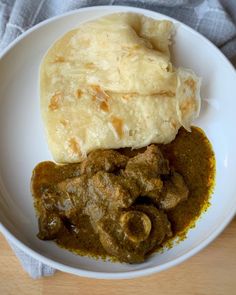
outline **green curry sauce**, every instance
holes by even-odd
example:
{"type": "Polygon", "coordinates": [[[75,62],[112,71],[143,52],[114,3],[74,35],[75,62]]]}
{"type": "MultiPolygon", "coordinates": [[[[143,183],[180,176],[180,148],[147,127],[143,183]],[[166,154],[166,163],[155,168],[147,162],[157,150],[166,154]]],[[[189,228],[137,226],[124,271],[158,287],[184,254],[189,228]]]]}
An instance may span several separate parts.
{"type": "Polygon", "coordinates": [[[192,132],[188,132],[182,128],[179,131],[174,141],[169,144],[160,146],[161,149],[165,157],[169,159],[170,165],[174,166],[175,170],[182,175],[189,189],[189,195],[188,199],[167,213],[169,219],[172,225],[172,229],[174,236],[183,239],[189,229],[195,226],[195,223],[199,216],[208,208],[210,204],[209,200],[214,187],[215,171],[215,156],[210,142],[202,130],[196,127],[192,127],[192,132]]]}
{"type": "MultiPolygon", "coordinates": [[[[159,146],[165,158],[169,160],[170,166],[182,175],[189,190],[189,195],[187,200],[181,203],[171,210],[166,212],[172,228],[173,237],[165,240],[164,244],[155,249],[155,251],[162,249],[163,246],[171,247],[176,239],[182,240],[190,228],[194,226],[196,221],[199,217],[210,205],[209,200],[214,186],[215,170],[215,159],[211,144],[204,133],[200,128],[193,127],[191,133],[182,128],[179,131],[174,141],[169,144],[159,146]]],[[[88,217],[84,216],[85,220],[80,219],[81,225],[80,232],[76,238],[66,232],[59,237],[56,241],[58,245],[80,255],[84,255],[91,256],[95,258],[100,257],[106,258],[107,255],[100,242],[99,237],[95,235],[89,221],[88,217]]],[[[64,179],[65,174],[69,177],[77,177],[80,173],[80,164],[75,164],[65,165],[63,169],[50,162],[45,162],[46,164],[39,164],[37,167],[38,178],[35,179],[33,185],[36,212],[40,212],[40,200],[37,196],[41,194],[40,190],[43,189],[43,183],[57,183],[64,179]]],[[[131,156],[133,156],[144,149],[137,150],[123,149],[119,152],[131,156]]]]}

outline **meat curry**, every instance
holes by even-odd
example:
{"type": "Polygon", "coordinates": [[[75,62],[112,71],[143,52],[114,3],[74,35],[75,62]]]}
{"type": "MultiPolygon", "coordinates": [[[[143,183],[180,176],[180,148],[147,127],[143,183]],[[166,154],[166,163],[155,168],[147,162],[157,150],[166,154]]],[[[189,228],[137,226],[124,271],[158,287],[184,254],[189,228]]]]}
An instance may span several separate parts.
{"type": "Polygon", "coordinates": [[[38,237],[43,240],[54,240],[61,246],[78,254],[96,257],[110,257],[122,262],[133,263],[141,262],[151,253],[166,244],[175,237],[183,235],[194,223],[201,213],[207,207],[214,180],[215,166],[214,154],[206,136],[199,128],[193,127],[190,133],[181,128],[174,142],[166,145],[151,145],[146,148],[138,150],[123,149],[119,150],[103,150],[91,152],[86,159],[80,164],[57,165],[49,161],[38,164],[33,171],[32,180],[32,191],[39,222],[39,230],[38,237]]]}

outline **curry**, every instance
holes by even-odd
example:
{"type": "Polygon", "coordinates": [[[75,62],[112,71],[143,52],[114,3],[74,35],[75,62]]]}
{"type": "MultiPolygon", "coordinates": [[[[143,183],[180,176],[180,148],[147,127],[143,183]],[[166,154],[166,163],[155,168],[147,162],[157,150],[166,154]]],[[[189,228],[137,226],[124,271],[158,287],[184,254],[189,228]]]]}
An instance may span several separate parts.
{"type": "Polygon", "coordinates": [[[178,172],[184,176],[184,179],[189,189],[189,195],[187,200],[172,210],[168,212],[168,218],[172,225],[172,231],[174,232],[174,236],[179,235],[184,235],[189,228],[189,227],[193,227],[196,220],[200,215],[203,212],[207,209],[210,204],[209,201],[214,186],[215,174],[215,156],[211,144],[205,134],[200,128],[192,127],[192,133],[188,133],[185,129],[181,128],[175,140],[169,144],[161,146],[162,153],[168,158],[170,165],[173,165],[178,172]]]}
{"type": "Polygon", "coordinates": [[[182,237],[207,207],[214,182],[215,170],[215,160],[211,145],[203,132],[199,128],[193,127],[191,133],[181,128],[174,141],[166,145],[152,145],[139,150],[122,149],[118,150],[103,150],[90,153],[87,159],[79,164],[56,165],[52,162],[43,162],[37,165],[33,172],[32,181],[32,190],[36,210],[39,220],[39,230],[38,237],[43,240],[53,240],[61,246],[78,254],[104,258],[108,257],[123,262],[134,263],[141,262],[151,253],[161,248],[176,237],[182,237]]]}

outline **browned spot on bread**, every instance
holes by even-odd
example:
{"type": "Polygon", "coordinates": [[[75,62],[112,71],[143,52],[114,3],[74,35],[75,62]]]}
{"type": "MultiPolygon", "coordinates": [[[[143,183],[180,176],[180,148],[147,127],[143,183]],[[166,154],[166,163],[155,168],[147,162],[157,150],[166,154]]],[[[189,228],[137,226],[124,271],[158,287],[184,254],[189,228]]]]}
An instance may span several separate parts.
{"type": "Polygon", "coordinates": [[[98,85],[91,85],[92,90],[94,95],[95,95],[98,100],[106,101],[111,97],[98,85]]]}
{"type": "Polygon", "coordinates": [[[68,144],[69,142],[69,147],[73,153],[78,154],[76,155],[81,155],[81,151],[80,146],[77,140],[75,140],[77,139],[73,137],[69,139],[68,144]]]}
{"type": "Polygon", "coordinates": [[[85,66],[87,69],[94,69],[96,67],[94,63],[90,62],[92,63],[86,63],[85,66]]]}
{"type": "Polygon", "coordinates": [[[160,91],[160,92],[156,94],[152,94],[155,95],[166,96],[170,97],[174,97],[175,95],[175,93],[171,91],[160,91]]]}
{"type": "Polygon", "coordinates": [[[64,119],[61,119],[60,122],[64,127],[67,127],[68,125],[68,121],[64,119]]]}
{"type": "Polygon", "coordinates": [[[59,91],[58,93],[56,93],[51,97],[49,105],[49,109],[53,111],[57,110],[58,108],[59,110],[59,106],[62,99],[62,95],[59,91]]]}
{"type": "Polygon", "coordinates": [[[100,103],[100,106],[101,110],[106,111],[104,112],[109,112],[109,106],[107,102],[105,101],[104,101],[100,103]]]}
{"type": "Polygon", "coordinates": [[[189,112],[189,110],[195,109],[196,105],[195,101],[193,97],[191,97],[189,98],[183,102],[180,106],[180,109],[181,111],[184,115],[189,112]]]}
{"type": "Polygon", "coordinates": [[[77,99],[81,98],[83,92],[79,89],[77,89],[76,94],[76,98],[79,98],[77,99]]]}
{"type": "MultiPolygon", "coordinates": [[[[150,94],[150,96],[161,96],[174,97],[175,95],[175,93],[171,91],[161,91],[159,92],[158,92],[150,94]]],[[[123,99],[127,100],[133,97],[133,96],[140,95],[136,92],[131,92],[133,93],[123,94],[122,97],[123,99]]]]}
{"type": "Polygon", "coordinates": [[[185,80],[184,82],[185,86],[186,84],[194,93],[196,89],[196,84],[194,80],[190,78],[190,79],[185,80]]]}
{"type": "Polygon", "coordinates": [[[61,63],[65,62],[65,58],[62,56],[56,56],[53,62],[56,63],[61,63]]]}
{"type": "Polygon", "coordinates": [[[175,121],[173,119],[171,122],[172,127],[176,129],[177,127],[177,125],[175,121]]]}
{"type": "Polygon", "coordinates": [[[112,116],[111,121],[112,124],[119,138],[122,138],[123,134],[123,123],[122,119],[118,118],[119,117],[112,116]]]}
{"type": "Polygon", "coordinates": [[[123,97],[122,98],[126,100],[127,100],[132,97],[131,96],[130,94],[125,94],[121,96],[123,97]]]}

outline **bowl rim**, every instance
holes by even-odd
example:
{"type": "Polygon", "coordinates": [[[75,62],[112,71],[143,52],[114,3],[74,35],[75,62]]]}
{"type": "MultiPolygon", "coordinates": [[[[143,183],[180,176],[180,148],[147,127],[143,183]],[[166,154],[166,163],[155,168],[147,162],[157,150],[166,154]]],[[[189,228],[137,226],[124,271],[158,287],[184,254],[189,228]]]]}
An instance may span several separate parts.
{"type": "MultiPolygon", "coordinates": [[[[35,259],[58,270],[69,273],[85,277],[100,279],[128,279],[137,277],[150,275],[162,271],[179,264],[197,253],[204,248],[220,234],[233,218],[236,212],[236,201],[235,206],[231,208],[230,213],[221,225],[214,230],[208,238],[200,242],[186,253],[175,259],[160,265],[155,266],[140,270],[134,270],[118,272],[103,272],[83,270],[78,268],[69,266],[65,264],[54,261],[33,250],[15,237],[7,227],[0,221],[0,231],[10,243],[12,243],[21,250],[35,259]]],[[[218,55],[230,69],[235,77],[236,82],[236,72],[233,66],[223,53],[209,40],[205,37],[187,25],[173,18],[151,10],[129,6],[109,5],[102,5],[100,6],[93,6],[81,8],[64,13],[42,21],[20,35],[4,49],[0,55],[0,59],[4,58],[5,55],[22,40],[29,35],[42,27],[59,19],[67,16],[76,14],[82,11],[100,10],[109,9],[108,13],[128,12],[128,11],[141,14],[148,14],[149,17],[153,17],[157,16],[171,21],[184,27],[184,29],[195,35],[203,42],[207,43],[213,50],[217,51],[218,55]]]]}

